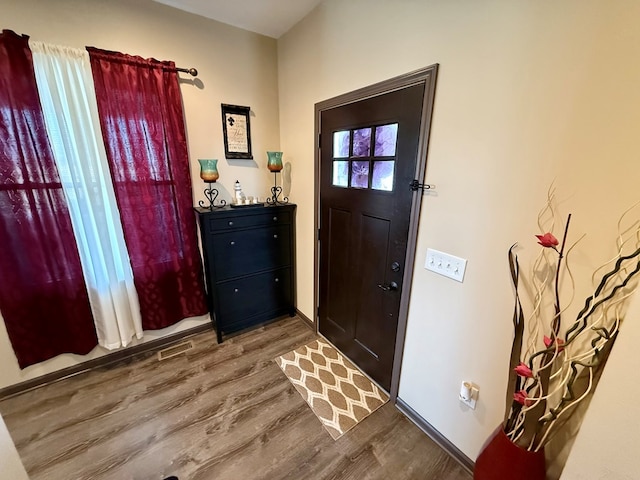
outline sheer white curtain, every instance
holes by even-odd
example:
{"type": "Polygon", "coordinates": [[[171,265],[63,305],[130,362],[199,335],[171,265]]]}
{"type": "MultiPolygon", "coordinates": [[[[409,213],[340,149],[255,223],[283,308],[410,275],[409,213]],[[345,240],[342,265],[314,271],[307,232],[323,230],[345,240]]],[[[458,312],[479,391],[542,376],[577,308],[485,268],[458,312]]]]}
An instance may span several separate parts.
{"type": "Polygon", "coordinates": [[[89,58],[87,51],[30,41],[38,88],[47,130],[68,203],[100,345],[110,350],[127,345],[133,337],[143,338],[139,304],[124,238],[102,137],[89,58]]]}

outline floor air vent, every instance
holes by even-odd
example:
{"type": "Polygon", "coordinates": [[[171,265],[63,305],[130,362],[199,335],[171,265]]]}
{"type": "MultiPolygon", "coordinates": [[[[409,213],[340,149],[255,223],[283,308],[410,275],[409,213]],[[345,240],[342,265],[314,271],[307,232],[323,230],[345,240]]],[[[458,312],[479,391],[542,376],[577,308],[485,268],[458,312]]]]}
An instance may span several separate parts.
{"type": "Polygon", "coordinates": [[[176,356],[194,348],[192,341],[186,341],[181,343],[174,345],[164,349],[157,352],[159,362],[160,361],[176,356]]]}

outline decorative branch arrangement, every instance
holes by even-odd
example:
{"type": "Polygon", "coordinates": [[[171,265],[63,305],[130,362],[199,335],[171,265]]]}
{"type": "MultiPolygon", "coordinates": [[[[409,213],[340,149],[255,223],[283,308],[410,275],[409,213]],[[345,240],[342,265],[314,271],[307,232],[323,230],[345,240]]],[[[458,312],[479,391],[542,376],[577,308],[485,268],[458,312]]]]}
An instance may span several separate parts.
{"type": "Polygon", "coordinates": [[[548,443],[556,431],[571,417],[578,405],[591,395],[617,336],[624,314],[626,302],[637,286],[637,275],[640,269],[640,222],[636,221],[627,228],[622,227],[625,217],[635,206],[626,211],[618,222],[617,254],[596,270],[591,277],[596,289],[586,299],[583,307],[568,328],[563,325],[563,317],[572,302],[575,291],[574,278],[569,265],[569,254],[584,236],[567,246],[571,215],[566,220],[561,243],[552,233],[557,214],[554,208],[554,193],[550,190],[545,208],[539,213],[538,226],[543,233],[546,229],[542,218],[551,217],[548,232],[536,236],[542,248],[533,265],[527,291],[531,298],[531,313],[525,318],[521,300],[520,269],[514,245],[508,251],[512,279],[515,289],[515,306],[513,320],[515,333],[512,347],[504,430],[510,440],[526,450],[538,451],[548,443]],[[571,298],[565,306],[561,302],[561,285],[566,279],[570,282],[571,298]],[[522,353],[524,337],[527,347],[522,353]],[[525,324],[529,328],[525,336],[525,324]]]}

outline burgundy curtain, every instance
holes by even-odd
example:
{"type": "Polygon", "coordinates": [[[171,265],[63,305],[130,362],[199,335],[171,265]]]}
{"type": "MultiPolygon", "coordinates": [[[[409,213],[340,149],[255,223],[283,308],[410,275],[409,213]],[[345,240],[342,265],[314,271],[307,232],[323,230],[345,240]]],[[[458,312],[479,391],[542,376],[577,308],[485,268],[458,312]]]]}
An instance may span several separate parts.
{"type": "Polygon", "coordinates": [[[88,47],[90,56],[103,135],[128,249],[131,260],[135,285],[139,296],[143,329],[159,329],[175,323],[184,318],[207,313],[202,267],[198,250],[195,217],[192,207],[191,183],[181,97],[175,66],[172,62],[161,62],[88,47]]]}
{"type": "Polygon", "coordinates": [[[98,344],[79,257],[64,194],[48,141],[37,90],[28,38],[5,29],[0,36],[0,310],[21,369],[63,353],[86,354],[98,344]]]}

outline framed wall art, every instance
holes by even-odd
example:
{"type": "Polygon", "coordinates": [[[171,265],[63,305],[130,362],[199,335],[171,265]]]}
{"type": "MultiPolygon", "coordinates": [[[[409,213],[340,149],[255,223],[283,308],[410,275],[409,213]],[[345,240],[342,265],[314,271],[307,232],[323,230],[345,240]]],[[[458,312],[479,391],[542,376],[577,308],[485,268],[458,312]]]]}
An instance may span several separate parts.
{"type": "Polygon", "coordinates": [[[253,159],[251,147],[250,120],[250,107],[238,106],[235,105],[221,104],[222,114],[223,130],[225,153],[225,157],[229,159],[253,159]]]}

